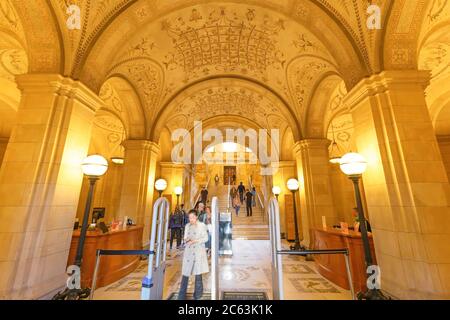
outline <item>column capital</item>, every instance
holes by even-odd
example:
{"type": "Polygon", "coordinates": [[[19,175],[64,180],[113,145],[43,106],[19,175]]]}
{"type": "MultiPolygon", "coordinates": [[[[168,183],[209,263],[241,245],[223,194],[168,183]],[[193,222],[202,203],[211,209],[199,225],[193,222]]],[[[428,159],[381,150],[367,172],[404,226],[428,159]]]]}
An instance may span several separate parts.
{"type": "Polygon", "coordinates": [[[22,93],[42,93],[55,94],[80,101],[95,112],[104,104],[103,100],[100,97],[81,82],[68,77],[65,77],[59,74],[25,74],[16,76],[17,87],[20,89],[22,93]]]}
{"type": "Polygon", "coordinates": [[[360,104],[361,101],[368,97],[394,89],[401,89],[420,86],[424,91],[429,84],[431,76],[430,71],[416,70],[392,70],[379,73],[363,79],[354,87],[351,89],[343,99],[343,103],[350,111],[360,104]]]}
{"type": "Polygon", "coordinates": [[[331,142],[329,139],[323,138],[310,138],[312,139],[307,138],[302,140],[297,141],[294,145],[294,152],[296,155],[302,151],[302,150],[311,149],[323,149],[321,148],[327,149],[329,146],[331,142]]]}
{"type": "Polygon", "coordinates": [[[183,170],[186,166],[186,164],[180,163],[170,162],[164,161],[166,162],[159,162],[159,165],[163,168],[183,168],[183,170]]]}
{"type": "Polygon", "coordinates": [[[125,150],[148,150],[157,154],[159,154],[160,150],[160,148],[159,144],[149,140],[144,140],[138,139],[140,140],[134,139],[130,139],[122,142],[123,147],[124,146],[125,150]]]}

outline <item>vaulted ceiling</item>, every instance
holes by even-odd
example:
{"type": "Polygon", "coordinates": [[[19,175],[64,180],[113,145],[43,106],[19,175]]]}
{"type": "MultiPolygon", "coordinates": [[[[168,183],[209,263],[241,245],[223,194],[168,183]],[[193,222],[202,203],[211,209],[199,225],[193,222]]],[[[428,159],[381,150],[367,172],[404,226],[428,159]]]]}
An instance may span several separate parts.
{"type": "Polygon", "coordinates": [[[419,31],[427,14],[435,20],[446,0],[234,0],[220,1],[198,0],[2,0],[0,4],[0,33],[4,36],[0,45],[0,77],[7,78],[26,71],[60,73],[80,80],[105,99],[105,108],[119,116],[130,137],[149,136],[156,132],[161,120],[168,121],[167,110],[187,89],[194,95],[180,102],[177,110],[188,119],[193,118],[202,103],[225,112],[225,104],[229,105],[232,113],[241,108],[248,114],[260,104],[262,108],[248,116],[261,125],[263,115],[276,115],[291,127],[296,138],[309,134],[318,135],[324,130],[321,126],[329,115],[326,108],[336,92],[350,89],[363,77],[384,69],[417,69],[419,31]],[[370,30],[366,27],[367,7],[371,4],[379,4],[382,14],[382,30],[370,30]],[[71,30],[67,27],[68,7],[73,4],[81,8],[81,30],[71,30]],[[210,91],[201,88],[206,82],[227,79],[225,85],[215,83],[210,91]]]}

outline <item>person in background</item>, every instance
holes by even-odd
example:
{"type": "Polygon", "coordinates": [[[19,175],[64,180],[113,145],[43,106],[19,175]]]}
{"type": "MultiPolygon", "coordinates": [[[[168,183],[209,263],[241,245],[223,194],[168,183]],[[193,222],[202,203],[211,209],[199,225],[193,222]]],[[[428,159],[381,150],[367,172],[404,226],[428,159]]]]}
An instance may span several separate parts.
{"type": "Polygon", "coordinates": [[[252,195],[252,207],[256,207],[256,188],[254,187],[253,186],[251,191],[252,195]]]}
{"type": "MultiPolygon", "coordinates": [[[[354,231],[361,232],[360,223],[358,214],[358,210],[356,207],[352,209],[352,215],[354,219],[354,223],[353,225],[354,231]]],[[[365,218],[366,224],[366,228],[368,232],[372,232],[370,223],[369,222],[367,219],[368,218],[365,218]]]]}
{"type": "Polygon", "coordinates": [[[182,212],[177,206],[175,210],[170,217],[169,221],[170,237],[170,242],[169,246],[170,250],[172,250],[173,242],[174,239],[176,239],[177,249],[181,246],[181,235],[184,222],[184,217],[182,212]]]}
{"type": "Polygon", "coordinates": [[[231,206],[234,207],[234,199],[237,193],[237,189],[233,186],[230,190],[230,198],[231,206]]]}
{"type": "Polygon", "coordinates": [[[184,230],[185,226],[189,221],[188,214],[184,208],[184,204],[181,204],[180,207],[183,217],[183,226],[181,230],[181,234],[182,244],[184,244],[184,230]]]}
{"type": "Polygon", "coordinates": [[[207,226],[198,220],[195,209],[189,212],[189,223],[186,225],[184,239],[186,245],[183,256],[182,269],[182,276],[178,299],[185,301],[189,278],[191,276],[195,276],[194,300],[199,300],[203,294],[203,289],[202,274],[209,272],[208,261],[205,248],[205,244],[208,240],[207,226]]]}
{"type": "Polygon", "coordinates": [[[207,255],[210,256],[211,250],[211,246],[212,228],[211,211],[211,207],[207,206],[205,210],[206,214],[206,216],[205,225],[207,226],[208,236],[208,240],[205,245],[206,251],[207,251],[207,255]]]}
{"type": "Polygon", "coordinates": [[[235,194],[235,195],[233,199],[233,208],[234,208],[236,213],[236,217],[238,217],[240,209],[241,203],[240,199],[239,198],[238,194],[235,194]]]}
{"type": "Polygon", "coordinates": [[[201,191],[201,201],[205,206],[207,202],[208,190],[206,189],[206,185],[201,191]]]}
{"type": "Polygon", "coordinates": [[[215,181],[215,185],[218,186],[219,184],[220,179],[218,174],[216,174],[214,179],[215,181]]]}
{"type": "Polygon", "coordinates": [[[203,223],[207,222],[206,221],[206,217],[207,217],[205,210],[205,205],[201,202],[200,204],[199,202],[197,213],[198,220],[203,223]]]}
{"type": "Polygon", "coordinates": [[[252,216],[252,202],[253,196],[252,192],[250,192],[247,188],[245,196],[246,204],[246,209],[247,217],[252,216]]]}
{"type": "Polygon", "coordinates": [[[245,185],[244,187],[243,182],[240,182],[240,183],[237,189],[239,193],[241,204],[243,204],[244,197],[245,185]]]}

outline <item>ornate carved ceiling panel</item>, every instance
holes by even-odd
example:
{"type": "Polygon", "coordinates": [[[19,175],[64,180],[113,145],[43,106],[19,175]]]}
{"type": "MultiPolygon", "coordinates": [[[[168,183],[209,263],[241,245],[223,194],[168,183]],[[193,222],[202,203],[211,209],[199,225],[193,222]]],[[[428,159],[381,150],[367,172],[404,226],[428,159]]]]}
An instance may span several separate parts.
{"type": "Polygon", "coordinates": [[[366,66],[371,73],[380,71],[380,48],[382,37],[382,30],[371,30],[367,28],[366,21],[368,16],[367,11],[368,6],[372,4],[378,5],[381,10],[381,17],[382,21],[386,20],[392,0],[315,0],[329,11],[339,22],[351,36],[355,44],[358,48],[366,66]]]}
{"type": "Polygon", "coordinates": [[[139,138],[145,136],[145,116],[140,104],[139,99],[133,89],[125,80],[118,78],[111,78],[103,85],[98,96],[105,102],[105,109],[111,114],[116,116],[122,122],[125,127],[126,134],[128,138],[139,138]]]}
{"type": "MultiPolygon", "coordinates": [[[[278,98],[268,91],[250,82],[234,79],[209,80],[194,87],[187,90],[190,92],[184,92],[170,103],[158,121],[158,125],[155,130],[156,136],[163,126],[167,127],[170,131],[180,128],[192,129],[194,125],[194,121],[207,121],[219,117],[235,117],[240,118],[244,121],[255,123],[257,127],[269,129],[274,128],[280,129],[283,133],[287,126],[291,126],[295,127],[295,120],[289,117],[289,112],[287,107],[278,98]]],[[[298,131],[296,135],[298,138],[298,131]]]]}
{"type": "Polygon", "coordinates": [[[447,28],[450,24],[450,0],[435,1],[430,1],[426,11],[426,16],[422,28],[418,49],[418,65],[420,69],[431,71],[431,79],[430,84],[426,90],[426,98],[433,123],[435,127],[436,134],[445,135],[450,134],[450,112],[448,111],[450,104],[450,93],[442,88],[448,88],[450,83],[450,35],[447,28]]]}
{"type": "Polygon", "coordinates": [[[386,34],[384,40],[384,69],[413,69],[417,68],[417,43],[426,7],[430,1],[426,0],[397,0],[393,2],[392,11],[386,29],[386,34]]]}
{"type": "Polygon", "coordinates": [[[326,74],[337,74],[336,68],[329,61],[313,57],[306,56],[298,58],[291,64],[288,66],[287,71],[289,86],[290,91],[293,97],[296,107],[295,109],[296,113],[300,119],[304,119],[305,113],[310,101],[315,88],[326,74]]]}
{"type": "MultiPolygon", "coordinates": [[[[346,113],[341,115],[334,118],[328,129],[327,138],[331,141],[335,140],[342,154],[342,155],[348,152],[355,151],[356,147],[354,139],[354,127],[352,117],[350,113],[346,113]]],[[[330,149],[331,151],[331,144],[330,149]]]]}
{"type": "Polygon", "coordinates": [[[51,0],[53,8],[58,19],[60,29],[65,41],[65,73],[75,76],[77,75],[77,69],[82,63],[89,48],[93,43],[101,32],[115,17],[119,12],[135,1],[125,0],[51,0]],[[81,30],[68,30],[66,22],[68,18],[67,10],[70,5],[77,5],[80,9],[80,13],[82,22],[81,26],[81,30]]]}
{"type": "Polygon", "coordinates": [[[26,50],[28,55],[29,71],[37,73],[63,73],[62,52],[64,45],[60,40],[58,27],[47,1],[43,0],[24,1],[20,0],[1,0],[2,8],[6,13],[8,20],[12,20],[19,30],[23,30],[23,34],[19,39],[26,39],[26,46],[23,42],[22,47],[26,50]],[[16,14],[12,14],[12,5],[16,14]]]}
{"type": "Polygon", "coordinates": [[[321,42],[305,29],[281,15],[277,15],[264,9],[243,5],[212,4],[207,6],[195,6],[167,15],[147,26],[144,31],[134,36],[123,49],[116,54],[113,60],[118,62],[139,57],[151,57],[159,62],[166,75],[166,86],[164,92],[165,99],[184,86],[199,79],[220,74],[234,74],[252,78],[273,88],[288,99],[286,80],[284,73],[285,67],[296,55],[308,53],[332,59],[321,42]]]}
{"type": "Polygon", "coordinates": [[[448,40],[443,34],[439,43],[427,35],[447,20],[450,14],[448,8],[450,0],[226,0],[69,0],[1,0],[0,5],[0,32],[6,30],[15,36],[13,41],[0,38],[0,77],[12,78],[15,74],[22,73],[28,68],[33,72],[57,72],[79,79],[98,92],[109,77],[123,77],[135,91],[142,105],[148,132],[153,131],[162,108],[189,87],[207,79],[233,76],[248,79],[280,96],[290,109],[292,120],[303,124],[315,88],[330,74],[340,76],[349,89],[364,76],[382,69],[410,69],[419,66],[433,70],[433,78],[447,73],[448,67],[448,40]],[[366,27],[367,7],[370,3],[380,5],[382,14],[383,30],[370,30],[366,27]],[[81,30],[69,30],[66,25],[68,4],[77,4],[81,10],[81,30]],[[26,64],[25,51],[29,56],[26,64]],[[427,26],[420,32],[422,24],[427,26]]]}
{"type": "Polygon", "coordinates": [[[12,4],[9,0],[0,1],[0,77],[13,82],[15,75],[26,73],[28,70],[28,60],[26,50],[26,44],[23,27],[16,11],[12,4]]]}

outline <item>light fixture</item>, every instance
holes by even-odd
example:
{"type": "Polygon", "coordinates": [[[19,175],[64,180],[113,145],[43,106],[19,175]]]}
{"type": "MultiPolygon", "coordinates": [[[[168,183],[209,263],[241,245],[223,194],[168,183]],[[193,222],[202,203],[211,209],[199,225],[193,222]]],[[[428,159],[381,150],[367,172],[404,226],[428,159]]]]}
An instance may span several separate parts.
{"type": "Polygon", "coordinates": [[[111,157],[111,161],[115,164],[121,165],[124,164],[124,158],[122,157],[111,157]]]}
{"type": "MultiPolygon", "coordinates": [[[[346,154],[341,158],[340,165],[341,170],[346,174],[353,183],[358,214],[358,218],[360,226],[362,243],[363,243],[365,263],[366,267],[373,266],[373,261],[370,246],[365,216],[364,214],[359,183],[362,173],[364,173],[367,168],[367,162],[361,154],[351,152],[346,154]]],[[[364,292],[359,292],[357,295],[359,300],[385,300],[387,299],[379,289],[372,288],[364,292]]],[[[366,277],[370,277],[368,273],[366,277]]]]}
{"type": "Polygon", "coordinates": [[[174,189],[174,191],[177,197],[177,208],[179,204],[179,198],[182,193],[183,190],[181,186],[176,186],[174,189]]]}
{"type": "Polygon", "coordinates": [[[340,163],[340,168],[342,172],[348,176],[351,176],[360,175],[365,172],[365,171],[367,167],[367,162],[364,157],[360,154],[352,152],[346,154],[341,158],[340,163]]]}
{"type": "Polygon", "coordinates": [[[162,193],[167,187],[167,181],[161,178],[157,180],[156,180],[155,184],[155,188],[159,193],[159,197],[161,197],[162,193]]]}
{"type": "MultiPolygon", "coordinates": [[[[81,269],[83,259],[84,247],[85,242],[88,229],[88,224],[89,216],[93,199],[95,183],[101,176],[105,174],[108,168],[108,162],[102,155],[91,155],[86,157],[81,164],[83,174],[89,179],[89,188],[85,208],[82,225],[77,246],[74,264],[81,269]]],[[[91,289],[87,287],[82,289],[78,288],[73,288],[71,289],[67,288],[63,291],[56,294],[53,298],[55,300],[77,300],[89,297],[91,289]]]]}
{"type": "Polygon", "coordinates": [[[231,153],[236,152],[238,148],[237,149],[237,144],[233,142],[224,142],[222,145],[223,151],[227,153],[231,153]]]}
{"type": "Polygon", "coordinates": [[[297,191],[299,188],[299,183],[297,179],[293,178],[292,178],[287,181],[287,188],[291,191],[297,191]]]}
{"type": "Polygon", "coordinates": [[[281,192],[281,188],[278,186],[273,186],[272,191],[275,196],[276,196],[277,200],[278,200],[278,196],[279,196],[281,192]]]}
{"type": "Polygon", "coordinates": [[[330,157],[329,162],[333,164],[338,164],[340,163],[341,155],[342,154],[338,144],[337,143],[335,139],[334,127],[332,122],[331,121],[331,126],[333,139],[331,145],[329,152],[330,157]]]}
{"type": "Polygon", "coordinates": [[[294,245],[289,248],[292,250],[298,251],[301,250],[305,250],[305,248],[300,244],[299,233],[298,222],[296,206],[296,198],[295,194],[296,192],[299,188],[299,182],[296,178],[292,178],[287,181],[287,187],[292,193],[293,200],[294,220],[295,240],[295,241],[294,245]]]}
{"type": "Polygon", "coordinates": [[[183,191],[181,186],[176,186],[174,189],[175,194],[179,196],[180,195],[182,194],[182,190],[183,191]]]}
{"type": "Polygon", "coordinates": [[[123,145],[123,142],[125,138],[125,132],[126,131],[122,130],[121,142],[118,146],[119,150],[119,154],[118,156],[114,156],[110,158],[113,163],[119,165],[123,165],[125,160],[124,161],[124,157],[121,155],[125,154],[125,149],[123,145]]]}
{"type": "Polygon", "coordinates": [[[108,168],[108,163],[106,159],[102,156],[100,155],[90,155],[84,159],[81,165],[83,174],[89,177],[99,177],[105,174],[108,168]]]}

